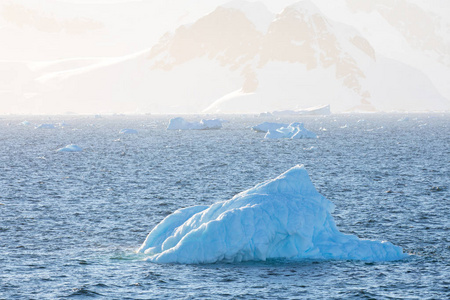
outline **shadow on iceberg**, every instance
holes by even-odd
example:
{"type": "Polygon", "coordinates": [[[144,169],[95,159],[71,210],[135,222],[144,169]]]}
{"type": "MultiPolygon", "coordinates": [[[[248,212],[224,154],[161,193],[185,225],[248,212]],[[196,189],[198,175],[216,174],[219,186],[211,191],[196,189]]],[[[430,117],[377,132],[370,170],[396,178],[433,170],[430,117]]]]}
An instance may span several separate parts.
{"type": "Polygon", "coordinates": [[[318,193],[311,181],[304,166],[296,166],[274,179],[267,181],[239,194],[227,201],[216,203],[210,206],[197,206],[181,209],[168,216],[150,232],[138,252],[148,255],[148,260],[158,263],[211,263],[218,262],[263,261],[267,259],[318,259],[385,261],[398,260],[407,256],[401,248],[388,242],[361,240],[357,236],[344,234],[338,230],[331,214],[334,208],[334,204],[318,193]]]}

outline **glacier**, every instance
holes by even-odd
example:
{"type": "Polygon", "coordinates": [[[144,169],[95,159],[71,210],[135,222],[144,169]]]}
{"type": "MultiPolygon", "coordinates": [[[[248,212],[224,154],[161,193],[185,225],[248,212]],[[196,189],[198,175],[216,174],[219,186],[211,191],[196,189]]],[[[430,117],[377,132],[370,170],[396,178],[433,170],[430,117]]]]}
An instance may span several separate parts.
{"type": "Polygon", "coordinates": [[[310,131],[305,128],[304,129],[304,124],[302,123],[295,122],[286,127],[282,127],[274,130],[270,129],[266,134],[264,138],[267,139],[276,139],[281,138],[296,139],[300,139],[307,138],[312,139],[317,138],[317,135],[313,132],[310,131]]]}
{"type": "Polygon", "coordinates": [[[168,216],[151,231],[137,252],[146,255],[147,260],[157,263],[181,263],[190,264],[224,262],[263,261],[270,259],[281,259],[300,260],[304,259],[323,260],[347,260],[386,261],[399,260],[408,256],[401,248],[389,242],[385,242],[359,239],[358,236],[341,233],[338,229],[332,216],[334,204],[319,193],[312,183],[304,166],[297,165],[274,179],[258,184],[254,187],[238,194],[228,201],[219,202],[208,206],[196,206],[180,209],[168,216]]]}
{"type": "Polygon", "coordinates": [[[207,120],[203,119],[199,122],[189,122],[185,120],[181,117],[177,117],[170,120],[167,129],[170,130],[203,130],[218,129],[222,128],[222,120],[218,119],[207,120]]]}

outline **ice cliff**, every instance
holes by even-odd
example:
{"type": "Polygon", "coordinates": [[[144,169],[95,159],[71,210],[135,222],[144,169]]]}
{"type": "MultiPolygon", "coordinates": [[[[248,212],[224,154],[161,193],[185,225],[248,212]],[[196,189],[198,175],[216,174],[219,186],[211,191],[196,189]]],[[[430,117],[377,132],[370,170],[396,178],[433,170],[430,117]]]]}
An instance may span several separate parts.
{"type": "Polygon", "coordinates": [[[148,260],[158,263],[201,263],[255,261],[280,258],[291,259],[324,259],[386,261],[397,260],[406,257],[401,248],[388,242],[361,240],[357,236],[344,234],[338,231],[331,213],[334,207],[333,203],[317,192],[303,166],[296,166],[274,179],[267,181],[239,194],[227,201],[216,203],[210,206],[197,206],[181,209],[168,216],[150,232],[138,252],[148,255],[148,260]]]}

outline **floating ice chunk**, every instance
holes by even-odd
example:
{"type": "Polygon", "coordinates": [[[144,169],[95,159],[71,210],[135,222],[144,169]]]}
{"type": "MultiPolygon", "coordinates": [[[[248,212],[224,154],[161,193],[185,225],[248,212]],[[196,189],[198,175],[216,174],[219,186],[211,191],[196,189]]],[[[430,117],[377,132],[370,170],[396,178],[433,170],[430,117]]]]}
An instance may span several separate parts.
{"type": "Polygon", "coordinates": [[[208,120],[202,119],[200,122],[200,123],[203,128],[201,129],[218,129],[222,128],[222,123],[223,121],[218,119],[214,119],[208,120]]]}
{"type": "Polygon", "coordinates": [[[150,232],[145,241],[137,251],[148,255],[148,260],[158,263],[212,263],[220,261],[232,262],[247,261],[261,261],[280,258],[291,259],[329,259],[352,260],[383,261],[397,260],[406,257],[401,248],[388,242],[361,240],[357,236],[344,234],[337,229],[332,215],[334,204],[318,193],[303,166],[296,166],[274,179],[259,184],[227,201],[216,203],[210,206],[197,206],[181,209],[168,216],[150,232]]]}
{"type": "Polygon", "coordinates": [[[170,120],[167,129],[170,130],[203,130],[218,129],[222,128],[222,122],[224,121],[217,119],[207,120],[203,119],[199,122],[189,122],[185,120],[181,117],[177,117],[170,120]]]}
{"type": "Polygon", "coordinates": [[[329,115],[331,114],[330,105],[325,105],[323,106],[318,106],[300,110],[285,110],[281,111],[265,112],[259,114],[260,117],[279,116],[300,115],[329,115]]]}
{"type": "Polygon", "coordinates": [[[138,132],[137,130],[133,129],[123,129],[118,133],[123,134],[137,134],[138,132]]]}
{"type": "Polygon", "coordinates": [[[312,139],[317,138],[317,135],[314,133],[305,129],[303,123],[291,123],[290,125],[286,127],[282,127],[275,130],[270,130],[266,133],[265,138],[266,139],[276,139],[280,138],[297,139],[301,139],[308,138],[312,139]]]}
{"type": "Polygon", "coordinates": [[[258,132],[262,132],[266,133],[270,130],[274,130],[278,129],[282,127],[286,127],[289,125],[284,123],[278,123],[264,122],[260,124],[252,127],[251,129],[258,132]]]}
{"type": "Polygon", "coordinates": [[[68,145],[64,147],[57,150],[55,151],[60,152],[81,152],[82,150],[82,148],[77,145],[73,144],[69,144],[71,145],[68,145]]]}
{"type": "Polygon", "coordinates": [[[54,129],[56,128],[54,124],[41,124],[37,126],[36,125],[35,129],[54,129]]]}
{"type": "Polygon", "coordinates": [[[187,121],[180,117],[178,117],[170,120],[168,125],[167,130],[181,130],[200,129],[198,128],[192,128],[196,125],[198,126],[198,124],[191,123],[187,121]]]}
{"type": "Polygon", "coordinates": [[[32,124],[28,121],[24,121],[19,124],[26,126],[28,126],[32,124]]]}

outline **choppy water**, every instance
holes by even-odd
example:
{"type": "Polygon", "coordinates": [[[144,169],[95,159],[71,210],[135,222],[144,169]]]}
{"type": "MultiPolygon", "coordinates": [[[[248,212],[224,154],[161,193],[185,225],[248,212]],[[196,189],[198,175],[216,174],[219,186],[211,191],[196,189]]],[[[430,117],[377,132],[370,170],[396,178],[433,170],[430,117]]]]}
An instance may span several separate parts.
{"type": "Polygon", "coordinates": [[[4,117],[0,119],[0,261],[0,299],[104,298],[109,299],[220,299],[270,299],[337,298],[380,299],[404,298],[411,299],[450,299],[450,207],[449,203],[450,179],[450,114],[408,115],[407,121],[397,121],[405,116],[376,114],[372,115],[339,115],[324,117],[304,117],[279,121],[303,121],[306,128],[318,133],[320,138],[316,140],[263,140],[263,134],[252,132],[248,127],[270,119],[247,117],[229,117],[222,131],[165,131],[169,117],[144,116],[140,117],[111,116],[98,119],[91,117],[38,118],[4,117]],[[151,229],[167,215],[181,207],[227,200],[237,193],[278,175],[296,164],[304,164],[318,190],[336,204],[335,219],[340,230],[363,238],[387,240],[415,255],[398,262],[372,263],[353,261],[271,261],[255,263],[196,265],[160,265],[147,262],[134,253],[151,229]],[[36,130],[19,124],[26,119],[34,124],[66,122],[65,128],[36,130]],[[71,143],[77,144],[85,150],[80,153],[59,153],[54,150],[71,143]],[[119,130],[125,128],[138,129],[138,135],[120,135],[119,130]]]}

